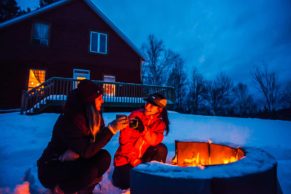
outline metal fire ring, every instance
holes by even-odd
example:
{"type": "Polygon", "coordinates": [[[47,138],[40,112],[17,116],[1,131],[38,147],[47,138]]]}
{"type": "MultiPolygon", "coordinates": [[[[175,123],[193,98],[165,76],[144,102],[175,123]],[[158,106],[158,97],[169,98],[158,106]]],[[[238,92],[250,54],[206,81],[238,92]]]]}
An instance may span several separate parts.
{"type": "Polygon", "coordinates": [[[273,156],[261,149],[250,147],[243,147],[246,156],[236,162],[223,165],[207,166],[205,168],[193,167],[181,167],[174,165],[157,162],[152,162],[139,165],[131,170],[131,177],[130,186],[132,194],[169,194],[181,194],[185,193],[194,194],[271,194],[280,194],[281,192],[277,177],[277,162],[273,156]]]}

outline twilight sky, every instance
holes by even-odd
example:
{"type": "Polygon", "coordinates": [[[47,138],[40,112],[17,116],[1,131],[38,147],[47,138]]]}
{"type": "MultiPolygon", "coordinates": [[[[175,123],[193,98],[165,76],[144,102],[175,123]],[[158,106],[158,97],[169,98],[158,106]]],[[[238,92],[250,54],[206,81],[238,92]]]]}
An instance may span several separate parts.
{"type": "MultiPolygon", "coordinates": [[[[291,80],[291,0],[190,0],[92,0],[116,26],[120,28],[138,48],[145,42],[149,34],[153,34],[158,38],[164,41],[166,47],[178,52],[184,58],[187,72],[191,72],[192,67],[196,66],[199,70],[206,78],[211,79],[219,72],[224,72],[233,78],[234,81],[242,81],[246,83],[253,83],[250,76],[250,72],[255,65],[266,63],[269,69],[278,73],[280,81],[291,80]]],[[[38,0],[17,0],[22,8],[30,7],[34,8],[38,6],[38,0]]]]}

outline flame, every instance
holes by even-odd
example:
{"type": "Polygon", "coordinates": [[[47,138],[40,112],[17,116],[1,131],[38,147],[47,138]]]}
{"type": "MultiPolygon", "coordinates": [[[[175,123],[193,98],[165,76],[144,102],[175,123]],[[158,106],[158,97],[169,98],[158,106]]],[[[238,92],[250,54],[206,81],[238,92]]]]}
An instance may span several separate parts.
{"type": "MultiPolygon", "coordinates": [[[[198,151],[197,155],[191,158],[187,158],[183,160],[184,165],[191,166],[199,166],[197,167],[208,165],[213,165],[211,161],[211,157],[207,158],[209,159],[207,160],[203,158],[201,158],[200,154],[198,151]]],[[[234,156],[229,157],[225,157],[222,159],[223,163],[224,164],[233,163],[231,162],[236,162],[238,160],[238,156],[236,154],[235,158],[234,156]]]]}
{"type": "Polygon", "coordinates": [[[221,144],[213,144],[209,138],[208,142],[177,142],[176,147],[176,155],[172,160],[172,164],[182,166],[196,166],[221,165],[235,162],[244,157],[244,153],[242,149],[238,148],[235,148],[221,144]]]}
{"type": "Polygon", "coordinates": [[[225,158],[223,159],[223,163],[226,164],[234,162],[238,160],[237,156],[235,157],[231,156],[230,158],[225,158]]]}
{"type": "Polygon", "coordinates": [[[184,163],[185,165],[196,166],[202,166],[200,165],[204,166],[206,163],[205,164],[205,159],[201,158],[203,159],[200,158],[200,153],[198,152],[196,156],[192,158],[186,159],[188,158],[184,159],[184,163]]]}
{"type": "Polygon", "coordinates": [[[177,155],[175,155],[172,159],[172,164],[176,165],[177,163],[177,155]]]}

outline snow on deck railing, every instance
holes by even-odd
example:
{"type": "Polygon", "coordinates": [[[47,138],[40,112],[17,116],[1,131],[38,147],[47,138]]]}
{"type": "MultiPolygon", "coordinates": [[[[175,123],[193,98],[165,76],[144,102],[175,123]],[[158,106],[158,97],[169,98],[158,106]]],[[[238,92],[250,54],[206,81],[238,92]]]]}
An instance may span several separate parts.
{"type": "MultiPolygon", "coordinates": [[[[23,113],[34,113],[50,105],[59,101],[66,101],[68,95],[71,91],[77,87],[79,80],[74,79],[70,78],[52,77],[45,82],[35,88],[28,91],[24,91],[22,96],[21,111],[23,113]]],[[[139,104],[144,103],[144,98],[149,94],[158,92],[166,96],[169,101],[169,104],[173,103],[175,99],[174,96],[175,95],[173,87],[160,86],[152,85],[147,85],[131,83],[115,82],[106,82],[95,80],[91,80],[95,83],[102,86],[104,91],[103,95],[105,104],[108,103],[122,104],[126,103],[139,104]]]]}

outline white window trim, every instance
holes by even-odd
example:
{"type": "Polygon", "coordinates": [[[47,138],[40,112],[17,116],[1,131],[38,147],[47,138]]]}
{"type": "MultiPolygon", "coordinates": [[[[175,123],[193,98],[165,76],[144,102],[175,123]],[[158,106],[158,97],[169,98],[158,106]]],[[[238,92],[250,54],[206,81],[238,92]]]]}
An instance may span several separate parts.
{"type": "Polygon", "coordinates": [[[107,54],[108,50],[108,35],[106,33],[102,33],[98,32],[90,31],[90,52],[94,53],[103,54],[107,54]],[[97,42],[97,51],[92,50],[92,36],[93,34],[97,34],[98,39],[97,42]],[[105,52],[100,51],[100,36],[103,35],[104,35],[106,39],[105,44],[106,42],[105,48],[105,52]]]}
{"type": "MultiPolygon", "coordinates": [[[[103,81],[105,81],[105,78],[115,78],[111,80],[115,80],[113,81],[109,81],[112,82],[116,82],[116,76],[112,75],[105,74],[107,75],[103,75],[103,81]]],[[[108,82],[107,80],[106,82],[108,82]]]]}

